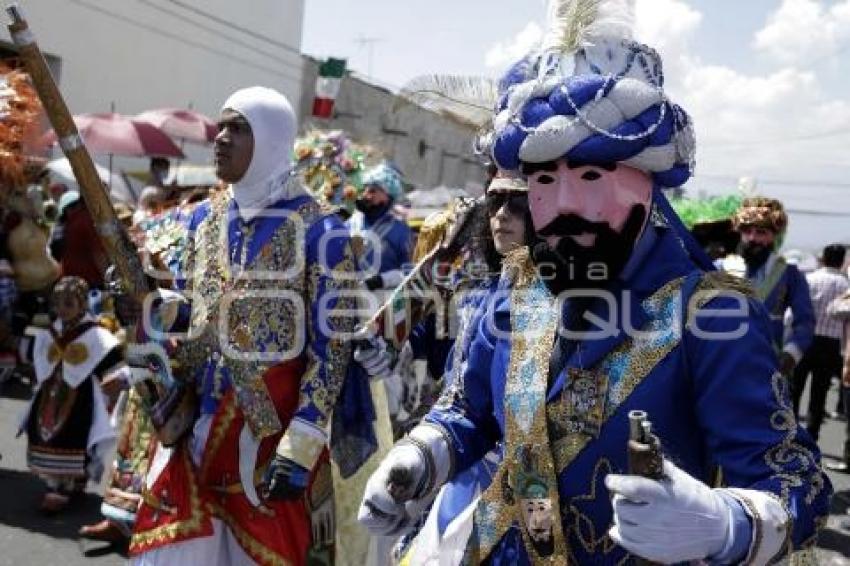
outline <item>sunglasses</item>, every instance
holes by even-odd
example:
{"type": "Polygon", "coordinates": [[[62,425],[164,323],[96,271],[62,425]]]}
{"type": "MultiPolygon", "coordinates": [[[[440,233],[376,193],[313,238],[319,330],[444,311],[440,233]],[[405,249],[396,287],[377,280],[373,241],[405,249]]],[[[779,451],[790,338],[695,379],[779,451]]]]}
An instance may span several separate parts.
{"type": "Polygon", "coordinates": [[[498,192],[486,195],[485,200],[488,214],[491,216],[495,215],[503,206],[507,206],[507,212],[514,215],[522,215],[529,211],[527,193],[509,192],[498,192]]]}

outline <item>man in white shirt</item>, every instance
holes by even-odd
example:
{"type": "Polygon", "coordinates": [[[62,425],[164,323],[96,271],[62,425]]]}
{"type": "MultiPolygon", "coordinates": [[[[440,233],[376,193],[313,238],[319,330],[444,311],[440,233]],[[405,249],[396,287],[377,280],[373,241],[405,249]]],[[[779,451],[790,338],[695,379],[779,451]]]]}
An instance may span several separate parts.
{"type": "Polygon", "coordinates": [[[807,428],[814,438],[818,438],[819,430],[824,418],[826,396],[830,385],[831,377],[841,375],[841,346],[843,335],[843,321],[827,312],[829,305],[837,298],[845,294],[850,286],[847,278],[840,270],[845,260],[845,247],[839,244],[832,244],[824,248],[822,260],[823,267],[808,275],[807,279],[816,319],[815,334],[812,344],[796,368],[794,374],[792,391],[795,410],[799,415],[800,399],[810,372],[813,376],[812,380],[807,422],[807,428]]]}

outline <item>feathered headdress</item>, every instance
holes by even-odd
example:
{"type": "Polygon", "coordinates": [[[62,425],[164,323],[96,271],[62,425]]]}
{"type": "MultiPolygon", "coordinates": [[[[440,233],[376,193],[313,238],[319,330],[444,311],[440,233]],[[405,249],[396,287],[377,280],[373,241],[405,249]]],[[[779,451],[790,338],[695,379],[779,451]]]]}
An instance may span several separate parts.
{"type": "Polygon", "coordinates": [[[768,229],[778,234],[783,234],[787,228],[788,218],[783,206],[781,202],[773,198],[761,197],[751,197],[744,199],[734,218],[734,225],[737,230],[746,226],[754,226],[768,229]]]}
{"type": "Polygon", "coordinates": [[[347,137],[344,132],[338,130],[326,132],[315,130],[297,139],[294,146],[296,169],[301,175],[306,186],[317,200],[345,210],[349,213],[353,211],[355,202],[362,188],[362,176],[370,165],[380,160],[380,153],[368,146],[356,144],[347,137]]]}
{"type": "Polygon", "coordinates": [[[540,46],[509,69],[500,82],[500,98],[492,131],[481,143],[501,168],[516,171],[522,162],[537,163],[565,158],[592,163],[620,162],[652,174],[659,185],[670,187],[682,185],[693,172],[694,142],[691,121],[683,110],[669,102],[664,92],[661,60],[655,50],[632,39],[633,4],[627,0],[550,0],[548,29],[540,46]]]}
{"type": "Polygon", "coordinates": [[[29,162],[28,153],[35,147],[40,129],[43,110],[37,94],[28,77],[24,72],[0,66],[0,183],[7,188],[26,184],[27,168],[29,162]]]}

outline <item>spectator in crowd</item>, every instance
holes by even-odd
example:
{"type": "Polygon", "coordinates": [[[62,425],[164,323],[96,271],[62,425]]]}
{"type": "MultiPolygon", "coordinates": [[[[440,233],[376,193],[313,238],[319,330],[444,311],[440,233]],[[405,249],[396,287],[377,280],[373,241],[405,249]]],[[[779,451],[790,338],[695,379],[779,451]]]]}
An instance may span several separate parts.
{"type": "Polygon", "coordinates": [[[405,222],[395,217],[392,210],[393,203],[402,195],[402,176],[396,168],[385,163],[366,171],[363,178],[363,192],[356,204],[358,211],[347,221],[353,236],[360,236],[365,248],[359,258],[360,268],[370,276],[364,281],[369,290],[394,289],[403,279],[403,267],[410,262],[412,232],[405,222]]]}
{"type": "Polygon", "coordinates": [[[58,221],[53,229],[49,243],[51,255],[60,263],[62,276],[80,276],[91,289],[104,289],[103,277],[109,264],[108,259],[90,213],[76,191],[70,191],[61,196],[58,207],[59,213],[58,221]]]}
{"type": "Polygon", "coordinates": [[[746,265],[746,277],[754,286],[757,298],[762,301],[770,316],[773,343],[780,360],[780,371],[789,378],[811,343],[815,322],[808,286],[805,278],[796,266],[788,264],[777,251],[787,228],[788,219],[781,202],[775,199],[760,197],[753,197],[744,200],[733,221],[735,229],[741,234],[740,253],[746,265]],[[790,335],[785,339],[784,315],[789,308],[793,316],[790,335]]]}
{"type": "Polygon", "coordinates": [[[845,259],[845,248],[839,244],[833,244],[823,248],[822,267],[806,276],[816,320],[814,336],[812,344],[803,357],[794,372],[792,392],[795,411],[798,415],[801,396],[810,373],[812,377],[807,423],[807,430],[817,440],[824,417],[826,398],[832,377],[841,375],[841,343],[843,332],[843,322],[828,313],[828,309],[835,300],[845,294],[850,287],[847,279],[840,271],[845,259]]]}
{"type": "MultiPolygon", "coordinates": [[[[841,393],[844,398],[843,407],[845,411],[845,418],[850,407],[850,358],[850,291],[846,291],[844,295],[834,300],[827,308],[827,315],[840,322],[843,326],[843,366],[841,370],[841,393]]],[[[827,462],[826,467],[831,470],[842,472],[850,472],[850,417],[847,421],[842,461],[836,462],[827,462]]],[[[850,529],[850,519],[846,519],[841,528],[850,529]]]]}

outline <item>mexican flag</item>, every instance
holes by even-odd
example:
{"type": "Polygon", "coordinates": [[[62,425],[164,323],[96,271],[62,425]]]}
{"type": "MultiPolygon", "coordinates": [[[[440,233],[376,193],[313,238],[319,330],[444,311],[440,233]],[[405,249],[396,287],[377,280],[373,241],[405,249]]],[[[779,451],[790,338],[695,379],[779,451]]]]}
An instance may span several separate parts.
{"type": "Polygon", "coordinates": [[[339,91],[342,77],[343,77],[346,69],[346,59],[341,59],[330,58],[320,65],[319,71],[319,75],[317,79],[313,107],[313,116],[326,119],[332,117],[333,113],[334,103],[339,91]]]}

